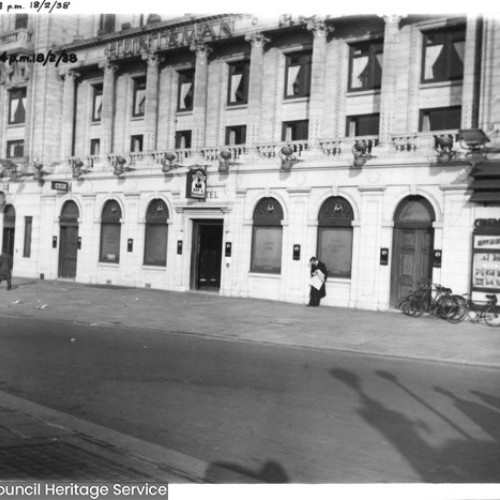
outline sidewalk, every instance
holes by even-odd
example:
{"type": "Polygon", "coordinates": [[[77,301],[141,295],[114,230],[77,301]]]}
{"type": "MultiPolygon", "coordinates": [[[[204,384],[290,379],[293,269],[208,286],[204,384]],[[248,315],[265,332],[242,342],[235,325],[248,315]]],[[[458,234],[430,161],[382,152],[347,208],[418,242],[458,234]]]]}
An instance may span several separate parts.
{"type": "MultiPolygon", "coordinates": [[[[328,307],[310,308],[301,305],[261,300],[223,297],[205,293],[179,293],[144,289],[92,286],[60,281],[31,280],[17,278],[12,292],[0,287],[0,317],[24,317],[90,324],[94,327],[105,326],[118,326],[137,330],[150,329],[168,334],[172,332],[216,337],[235,341],[277,344],[293,348],[299,347],[420,360],[431,362],[474,365],[492,369],[500,369],[500,329],[468,323],[453,325],[435,318],[410,318],[398,312],[377,312],[328,307]]],[[[204,482],[209,477],[217,483],[248,483],[254,480],[223,469],[217,470],[205,462],[70,416],[10,395],[0,392],[0,479],[36,480],[115,481],[171,483],[204,482]]]]}
{"type": "Polygon", "coordinates": [[[375,355],[397,357],[439,362],[478,365],[500,369],[500,328],[492,328],[482,324],[462,323],[455,325],[433,317],[410,318],[398,312],[379,312],[322,306],[318,308],[310,308],[295,304],[263,300],[224,297],[207,293],[182,293],[144,289],[83,285],[70,282],[21,279],[17,278],[12,292],[0,287],[0,316],[17,316],[87,323],[96,327],[104,325],[194,334],[228,339],[322,349],[330,349],[375,355]]]}

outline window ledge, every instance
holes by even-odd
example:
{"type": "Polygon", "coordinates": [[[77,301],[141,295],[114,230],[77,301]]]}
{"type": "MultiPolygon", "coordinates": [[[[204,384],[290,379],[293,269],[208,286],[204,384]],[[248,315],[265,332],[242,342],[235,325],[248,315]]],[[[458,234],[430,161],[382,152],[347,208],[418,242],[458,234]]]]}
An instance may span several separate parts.
{"type": "Polygon", "coordinates": [[[156,265],[148,264],[144,264],[141,266],[143,270],[148,271],[165,271],[166,269],[166,265],[160,264],[156,265]]]}
{"type": "Polygon", "coordinates": [[[102,123],[102,121],[92,121],[90,122],[91,126],[100,126],[102,123]]]}
{"type": "Polygon", "coordinates": [[[188,116],[193,114],[193,109],[189,109],[191,110],[177,110],[176,113],[177,116],[188,116]]]}
{"type": "Polygon", "coordinates": [[[142,121],[146,118],[145,117],[144,115],[140,116],[133,116],[131,117],[131,121],[142,121]]]}
{"type": "Polygon", "coordinates": [[[111,268],[118,269],[119,267],[119,261],[118,263],[104,262],[99,261],[98,263],[98,267],[111,268]]]}
{"type": "Polygon", "coordinates": [[[234,110],[247,109],[248,107],[248,103],[242,103],[240,104],[226,104],[226,110],[234,110]]]}
{"type": "Polygon", "coordinates": [[[433,82],[424,83],[420,82],[420,89],[430,89],[443,88],[454,87],[463,86],[463,80],[449,80],[445,81],[433,82]]]}
{"type": "Polygon", "coordinates": [[[310,96],[286,97],[286,95],[283,99],[283,104],[289,104],[306,103],[310,101],[310,96]]]}
{"type": "Polygon", "coordinates": [[[370,96],[377,95],[381,94],[381,89],[368,89],[364,90],[351,90],[347,92],[347,98],[351,98],[363,96],[370,96]]]}
{"type": "Polygon", "coordinates": [[[267,273],[250,271],[249,273],[249,277],[261,278],[280,279],[281,277],[281,273],[267,273]]]}
{"type": "Polygon", "coordinates": [[[7,127],[8,129],[23,128],[27,125],[26,124],[25,122],[21,123],[15,123],[7,124],[7,127]]]}

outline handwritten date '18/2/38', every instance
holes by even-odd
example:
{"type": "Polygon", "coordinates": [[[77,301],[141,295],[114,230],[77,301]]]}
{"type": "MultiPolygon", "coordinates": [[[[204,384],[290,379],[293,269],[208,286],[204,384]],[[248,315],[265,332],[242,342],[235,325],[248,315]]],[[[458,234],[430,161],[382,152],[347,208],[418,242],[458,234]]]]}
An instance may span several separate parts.
{"type": "Polygon", "coordinates": [[[4,10],[8,12],[12,11],[27,10],[35,10],[38,12],[51,13],[55,10],[68,9],[72,3],[68,1],[60,2],[62,1],[50,1],[42,0],[40,1],[33,1],[26,5],[26,4],[21,5],[16,3],[6,2],[0,1],[0,11],[4,10]]]}
{"type": "Polygon", "coordinates": [[[50,50],[46,53],[39,53],[32,55],[16,55],[12,54],[8,55],[6,52],[0,53],[0,62],[7,63],[11,65],[18,63],[40,63],[44,66],[48,63],[55,64],[56,68],[61,63],[74,63],[78,61],[77,55],[73,53],[68,53],[64,50],[60,52],[55,53],[50,50]]]}

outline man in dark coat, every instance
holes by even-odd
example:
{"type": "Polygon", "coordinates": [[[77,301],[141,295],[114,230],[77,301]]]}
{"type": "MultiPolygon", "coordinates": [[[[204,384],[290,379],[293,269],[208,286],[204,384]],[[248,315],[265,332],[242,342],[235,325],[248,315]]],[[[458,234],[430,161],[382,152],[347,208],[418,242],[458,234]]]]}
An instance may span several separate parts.
{"type": "Polygon", "coordinates": [[[7,282],[7,290],[12,290],[12,282],[11,280],[12,274],[13,261],[11,256],[4,251],[0,256],[0,283],[5,279],[7,282]]]}
{"type": "Polygon", "coordinates": [[[311,265],[311,277],[316,275],[321,276],[318,272],[319,270],[322,274],[323,283],[322,286],[318,289],[311,285],[310,288],[310,298],[308,306],[316,307],[320,305],[320,299],[326,296],[326,290],[325,286],[327,275],[327,270],[325,264],[319,261],[317,257],[311,257],[310,261],[311,265]]]}

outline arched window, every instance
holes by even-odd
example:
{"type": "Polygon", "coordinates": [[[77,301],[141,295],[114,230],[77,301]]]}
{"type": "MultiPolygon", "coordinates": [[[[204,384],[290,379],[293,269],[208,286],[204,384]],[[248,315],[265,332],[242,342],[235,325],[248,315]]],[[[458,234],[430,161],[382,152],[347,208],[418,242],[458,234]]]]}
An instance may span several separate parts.
{"type": "Polygon", "coordinates": [[[159,199],[155,199],[149,204],[146,215],[144,263],[144,265],[166,266],[167,247],[168,227],[167,222],[169,215],[167,206],[163,200],[159,199]]]}
{"type": "Polygon", "coordinates": [[[347,200],[341,197],[330,197],[323,203],[319,212],[318,221],[318,239],[317,252],[319,260],[325,263],[329,276],[347,278],[351,278],[352,250],[352,239],[353,231],[352,227],[353,213],[352,207],[347,200]]]}
{"type": "Polygon", "coordinates": [[[107,262],[118,263],[120,256],[120,242],[121,224],[120,222],[122,215],[120,206],[116,200],[108,200],[103,208],[101,219],[101,234],[100,257],[100,262],[107,262]]]}
{"type": "Polygon", "coordinates": [[[251,272],[275,273],[277,274],[281,272],[282,242],[282,230],[283,210],[279,202],[275,198],[267,197],[260,200],[255,209],[253,219],[253,228],[252,249],[251,268],[251,272]]]}
{"type": "Polygon", "coordinates": [[[78,207],[74,201],[70,200],[66,202],[65,203],[61,211],[61,214],[60,219],[63,220],[69,220],[73,221],[79,218],[79,211],[78,207]]]}

